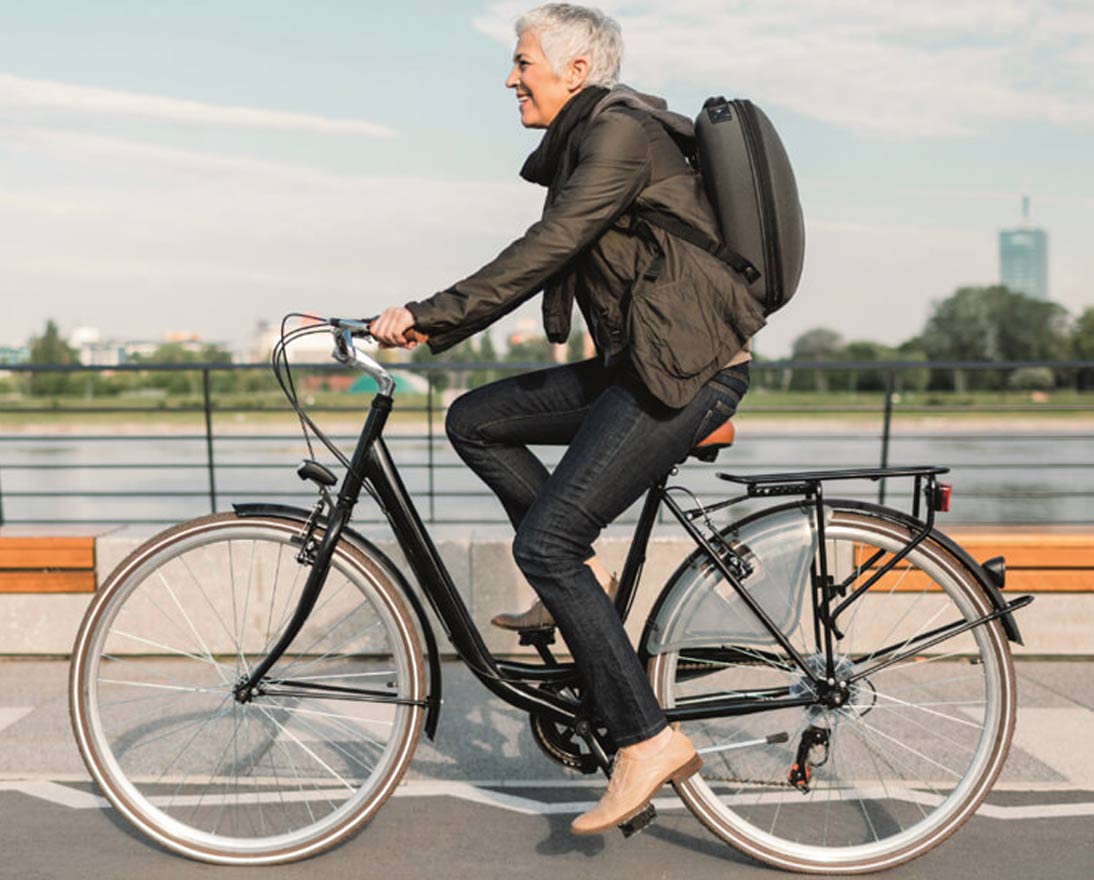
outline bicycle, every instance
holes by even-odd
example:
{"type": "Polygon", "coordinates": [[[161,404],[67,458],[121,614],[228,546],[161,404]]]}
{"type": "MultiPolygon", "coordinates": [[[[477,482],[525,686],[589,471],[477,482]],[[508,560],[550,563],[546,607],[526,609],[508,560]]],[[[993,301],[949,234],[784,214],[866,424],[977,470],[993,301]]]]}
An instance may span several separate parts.
{"type": "MultiPolygon", "coordinates": [[[[377,500],[457,655],[494,695],[529,714],[536,743],[557,763],[584,773],[609,772],[615,747],[586,702],[574,665],[554,657],[552,629],[523,634],[541,662],[505,660],[489,652],[416,510],[382,437],[395,386],[383,367],[353,344],[368,333],[368,321],[324,319],[320,324],[283,333],[273,357],[274,372],[301,422],[311,455],[297,471],[320,495],[312,509],[250,503],[174,526],[149,540],[118,565],[89,606],[74,647],[69,689],[74,733],[90,773],[114,807],[140,830],[177,854],[220,864],[275,864],[314,855],[349,836],[377,812],[404,775],[421,733],[436,736],[442,685],[437,642],[417,592],[397,566],[349,523],[362,489],[377,500]],[[312,331],[334,334],[336,360],[364,370],[379,386],[352,454],[347,458],[308,416],[297,399],[285,348],[312,331]],[[346,470],[341,482],[313,456],[311,435],[323,442],[346,470]]],[[[948,507],[949,487],[939,481],[946,467],[907,467],[753,475],[717,474],[739,492],[712,505],[684,507],[668,473],[646,495],[614,601],[622,618],[629,613],[658,509],[665,508],[697,545],[662,588],[637,647],[669,720],[681,723],[705,759],[703,770],[675,787],[683,803],[716,836],[754,858],[793,871],[852,874],[891,867],[922,854],[958,829],[985,797],[1004,763],[1014,727],[1016,686],[1008,642],[1021,640],[1012,613],[1033,598],[1003,599],[1005,565],[1001,558],[979,564],[934,527],[935,513],[948,507]],[[913,480],[912,513],[825,496],[829,483],[861,478],[913,480]],[[728,526],[716,527],[713,512],[755,498],[781,501],[728,526]]],[[[692,453],[711,461],[730,438],[727,425],[692,453]]],[[[654,819],[653,805],[621,828],[629,835],[654,819]]]]}

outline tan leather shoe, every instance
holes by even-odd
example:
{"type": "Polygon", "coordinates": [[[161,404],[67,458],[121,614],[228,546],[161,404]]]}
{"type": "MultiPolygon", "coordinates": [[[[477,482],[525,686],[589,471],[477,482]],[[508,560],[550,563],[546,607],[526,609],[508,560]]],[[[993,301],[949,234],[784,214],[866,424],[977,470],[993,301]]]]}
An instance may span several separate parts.
{"type": "Polygon", "coordinates": [[[642,810],[661,786],[668,781],[679,782],[697,772],[702,765],[702,761],[688,737],[675,728],[672,736],[660,752],[645,758],[635,758],[629,748],[622,748],[617,754],[607,789],[595,808],[573,819],[571,829],[574,834],[585,835],[600,833],[626,822],[642,810]]]}
{"type": "MultiPolygon", "coordinates": [[[[529,609],[522,613],[501,613],[493,617],[491,621],[493,625],[506,630],[521,632],[521,631],[542,629],[554,626],[555,622],[549,611],[545,607],[541,600],[537,600],[529,609]]],[[[613,574],[606,590],[610,598],[614,600],[619,584],[618,578],[613,574]]]]}

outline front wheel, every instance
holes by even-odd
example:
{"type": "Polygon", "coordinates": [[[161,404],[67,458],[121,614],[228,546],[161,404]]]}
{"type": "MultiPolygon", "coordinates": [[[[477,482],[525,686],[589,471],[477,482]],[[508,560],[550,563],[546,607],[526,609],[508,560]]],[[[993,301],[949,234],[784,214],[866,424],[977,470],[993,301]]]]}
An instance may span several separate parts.
{"type": "Polygon", "coordinates": [[[318,853],[358,829],[392,793],[413,754],[424,716],[425,676],[415,623],[380,564],[343,540],[336,548],[324,588],[303,629],[248,702],[236,699],[235,688],[268,652],[292,614],[311,567],[297,561],[301,524],[277,518],[219,514],[181,524],[149,540],[119,565],[91,604],[77,637],[70,678],[71,715],[77,742],[89,771],[111,803],[132,823],[165,847],[189,857],[220,864],[275,864],[318,853]]]}
{"type": "MultiPolygon", "coordinates": [[[[833,648],[835,684],[848,683],[840,697],[821,704],[692,721],[683,725],[705,761],[702,771],[676,787],[683,801],[715,835],[754,858],[784,869],[831,874],[865,873],[900,865],[938,844],[967,821],[987,793],[1005,761],[1015,722],[1015,681],[1007,640],[997,619],[929,646],[929,634],[981,617],[993,610],[972,574],[930,536],[839,615],[833,648]],[[910,654],[881,669],[882,660],[910,654]]],[[[763,627],[717,572],[697,555],[683,565],[668,588],[651,631],[650,674],[655,692],[666,709],[722,698],[812,697],[815,693],[810,677],[763,627]]],[[[738,551],[753,569],[744,583],[814,674],[827,671],[823,630],[815,624],[811,595],[818,542],[811,508],[791,506],[757,516],[732,534],[738,551]]],[[[861,585],[909,542],[909,528],[872,514],[851,509],[829,509],[825,525],[827,557],[834,584],[861,585]]]]}

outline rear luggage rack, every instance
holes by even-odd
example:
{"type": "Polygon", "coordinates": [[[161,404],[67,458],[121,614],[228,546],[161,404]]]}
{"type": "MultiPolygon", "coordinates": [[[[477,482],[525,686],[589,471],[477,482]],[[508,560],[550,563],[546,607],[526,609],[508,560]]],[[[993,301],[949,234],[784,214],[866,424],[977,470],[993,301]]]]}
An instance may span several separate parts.
{"type": "Polygon", "coordinates": [[[774,484],[809,483],[833,480],[864,479],[876,480],[892,477],[918,477],[939,475],[949,472],[949,467],[929,466],[908,466],[906,467],[837,469],[829,470],[744,475],[719,472],[715,475],[720,479],[749,486],[774,484]]]}

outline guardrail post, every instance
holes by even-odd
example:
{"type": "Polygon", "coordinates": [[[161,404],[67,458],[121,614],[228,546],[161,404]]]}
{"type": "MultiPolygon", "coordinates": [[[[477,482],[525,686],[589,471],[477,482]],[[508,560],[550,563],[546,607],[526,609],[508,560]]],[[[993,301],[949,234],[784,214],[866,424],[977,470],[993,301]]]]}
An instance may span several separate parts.
{"type": "MultiPolygon", "coordinates": [[[[880,467],[884,468],[888,467],[891,430],[893,396],[894,386],[894,370],[891,368],[886,371],[885,397],[883,421],[880,467]]],[[[879,480],[878,503],[883,505],[885,502],[886,482],[883,478],[879,480]]]]}
{"type": "Polygon", "coordinates": [[[210,368],[203,368],[202,373],[203,397],[203,404],[205,423],[206,454],[211,512],[215,513],[217,509],[217,492],[216,487],[213,442],[210,382],[210,368]]]}
{"type": "Polygon", "coordinates": [[[427,382],[427,458],[428,466],[427,470],[429,513],[429,522],[435,522],[435,510],[434,477],[435,473],[434,462],[434,436],[433,413],[433,371],[426,370],[427,382]]]}

